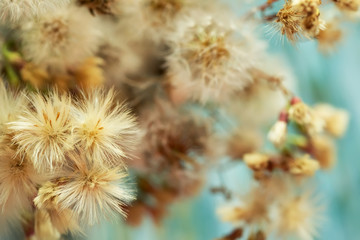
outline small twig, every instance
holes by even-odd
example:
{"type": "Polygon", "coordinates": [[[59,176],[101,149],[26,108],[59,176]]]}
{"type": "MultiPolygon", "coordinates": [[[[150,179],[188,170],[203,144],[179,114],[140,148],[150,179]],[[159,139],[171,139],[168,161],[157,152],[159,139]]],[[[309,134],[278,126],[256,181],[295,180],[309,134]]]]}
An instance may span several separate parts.
{"type": "Polygon", "coordinates": [[[265,15],[265,11],[270,8],[272,8],[273,4],[280,0],[267,0],[266,2],[261,5],[254,8],[247,13],[244,18],[246,19],[252,16],[257,12],[260,11],[261,13],[262,19],[264,19],[266,21],[270,21],[276,18],[276,14],[274,14],[267,16],[265,15]]]}
{"type": "Polygon", "coordinates": [[[268,84],[269,82],[270,86],[276,89],[281,91],[284,96],[287,100],[290,100],[294,95],[288,88],[284,86],[283,81],[281,78],[270,75],[263,71],[259,69],[254,68],[250,70],[250,71],[254,77],[255,78],[265,80],[268,84]]]}
{"type": "Polygon", "coordinates": [[[243,229],[241,228],[237,228],[235,229],[227,235],[221,238],[217,239],[218,240],[235,240],[241,238],[243,235],[243,229]]]}

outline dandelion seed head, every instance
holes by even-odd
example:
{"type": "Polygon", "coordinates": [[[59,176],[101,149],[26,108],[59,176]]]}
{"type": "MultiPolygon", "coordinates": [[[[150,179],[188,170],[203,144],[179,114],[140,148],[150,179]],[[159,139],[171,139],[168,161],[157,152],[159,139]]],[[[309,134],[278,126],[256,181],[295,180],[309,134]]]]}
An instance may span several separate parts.
{"type": "Polygon", "coordinates": [[[252,65],[251,48],[247,48],[246,42],[236,38],[234,28],[236,24],[230,19],[213,16],[199,13],[194,19],[190,18],[179,28],[181,33],[173,36],[172,45],[172,52],[167,58],[167,75],[170,87],[174,94],[181,92],[188,95],[188,98],[200,101],[204,103],[211,98],[217,100],[222,99],[237,90],[241,90],[251,83],[251,78],[247,71],[252,65]]]}
{"type": "Polygon", "coordinates": [[[114,165],[118,165],[123,159],[128,158],[137,143],[138,135],[138,130],[135,118],[131,114],[124,104],[117,103],[115,99],[115,92],[111,89],[108,93],[103,90],[95,90],[87,95],[84,93],[83,99],[80,102],[74,109],[74,135],[75,141],[79,144],[80,148],[85,150],[93,158],[108,166],[114,165]]]}
{"type": "Polygon", "coordinates": [[[16,120],[10,123],[10,129],[14,132],[13,142],[18,145],[18,152],[29,156],[34,165],[34,167],[40,171],[50,170],[63,164],[66,152],[73,148],[73,140],[71,135],[72,127],[70,114],[71,104],[71,98],[67,95],[61,95],[56,92],[51,92],[46,98],[39,93],[29,96],[30,105],[16,120]]]}
{"type": "Polygon", "coordinates": [[[72,5],[66,8],[60,8],[51,13],[43,15],[38,18],[28,21],[21,26],[21,35],[23,51],[25,58],[32,61],[37,64],[42,65],[56,67],[61,69],[67,66],[71,66],[74,64],[78,64],[91,55],[96,51],[99,45],[100,35],[100,31],[97,27],[98,21],[89,13],[83,8],[76,7],[72,5]]]}
{"type": "Polygon", "coordinates": [[[63,6],[66,6],[71,0],[2,0],[0,3],[0,21],[11,22],[13,23],[26,20],[30,18],[36,17],[53,11],[63,6]]]}
{"type": "Polygon", "coordinates": [[[131,192],[124,185],[124,181],[126,174],[118,168],[109,169],[97,166],[92,166],[90,167],[77,165],[80,168],[68,175],[68,180],[56,188],[55,193],[58,197],[58,202],[60,209],[70,209],[78,216],[81,223],[92,225],[98,222],[102,216],[107,217],[111,217],[115,214],[119,213],[125,216],[125,211],[121,208],[134,198],[131,192]]]}
{"type": "Polygon", "coordinates": [[[279,216],[276,217],[276,229],[278,230],[279,236],[286,237],[295,236],[299,239],[304,240],[310,240],[315,238],[318,234],[318,229],[319,225],[323,219],[322,217],[323,207],[319,203],[318,198],[313,198],[310,193],[304,193],[299,196],[288,196],[279,203],[279,216]]]}

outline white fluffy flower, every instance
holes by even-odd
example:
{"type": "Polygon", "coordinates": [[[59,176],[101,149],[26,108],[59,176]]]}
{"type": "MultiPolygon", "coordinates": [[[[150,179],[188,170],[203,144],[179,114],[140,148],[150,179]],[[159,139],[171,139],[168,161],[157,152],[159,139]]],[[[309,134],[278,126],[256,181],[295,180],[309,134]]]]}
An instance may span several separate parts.
{"type": "Polygon", "coordinates": [[[74,6],[69,6],[66,8],[61,8],[53,12],[32,20],[21,26],[21,35],[23,46],[23,53],[26,58],[37,64],[55,66],[59,68],[66,66],[70,66],[81,62],[86,58],[91,56],[98,48],[101,34],[97,27],[98,21],[88,12],[86,8],[81,8],[74,6]]]}
{"type": "Polygon", "coordinates": [[[24,94],[13,93],[6,88],[1,78],[0,80],[0,142],[1,142],[5,139],[7,134],[9,133],[8,124],[10,122],[16,119],[17,117],[21,112],[27,104],[27,102],[24,94]]]}
{"type": "Polygon", "coordinates": [[[252,82],[248,69],[252,67],[254,63],[253,47],[249,47],[245,37],[239,38],[236,35],[241,33],[236,32],[237,26],[234,20],[220,14],[215,14],[211,15],[201,12],[194,12],[192,16],[179,22],[177,27],[178,32],[173,34],[170,45],[172,50],[171,54],[167,58],[167,74],[170,87],[170,95],[173,99],[182,94],[185,99],[190,98],[204,102],[210,99],[221,100],[237,91],[241,91],[252,82]]]}
{"type": "Polygon", "coordinates": [[[106,92],[101,89],[98,89],[85,96],[83,100],[79,102],[73,113],[73,124],[75,142],[78,143],[80,149],[83,149],[92,159],[96,159],[101,165],[116,166],[125,158],[129,157],[129,153],[133,150],[137,143],[138,131],[135,119],[125,105],[116,102],[115,98],[115,94],[113,90],[106,92]]]}
{"type": "Polygon", "coordinates": [[[20,20],[24,20],[33,17],[41,15],[56,9],[62,6],[64,6],[70,2],[70,0],[0,0],[0,22],[5,21],[16,22],[20,20]]]}
{"type": "Polygon", "coordinates": [[[306,192],[299,196],[291,196],[283,197],[283,199],[278,205],[277,211],[275,215],[276,216],[273,222],[278,236],[281,239],[288,239],[311,240],[315,238],[318,234],[319,224],[324,220],[322,216],[323,211],[323,207],[319,201],[318,197],[311,196],[310,192],[306,192]]]}
{"type": "Polygon", "coordinates": [[[34,166],[38,170],[43,172],[63,164],[65,160],[65,153],[73,148],[73,140],[71,135],[72,127],[70,114],[71,98],[67,95],[60,95],[56,92],[52,92],[47,98],[39,94],[34,94],[29,97],[30,106],[23,111],[16,120],[9,123],[9,128],[14,134],[13,141],[18,147],[18,152],[24,154],[28,155],[34,166]]]}

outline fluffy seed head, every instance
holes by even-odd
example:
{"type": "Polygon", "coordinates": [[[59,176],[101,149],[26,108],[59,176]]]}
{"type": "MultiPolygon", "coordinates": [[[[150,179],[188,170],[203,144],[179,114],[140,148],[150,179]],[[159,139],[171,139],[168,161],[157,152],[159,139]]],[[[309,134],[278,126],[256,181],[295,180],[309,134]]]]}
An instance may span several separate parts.
{"type": "Polygon", "coordinates": [[[98,29],[96,20],[85,8],[81,8],[74,6],[69,6],[66,8],[60,8],[53,12],[27,22],[21,26],[21,35],[23,46],[23,52],[25,57],[37,64],[48,66],[49,65],[59,68],[66,66],[71,66],[80,63],[86,58],[90,56],[97,50],[100,34],[98,29]]]}
{"type": "Polygon", "coordinates": [[[210,99],[218,100],[227,96],[235,91],[244,89],[251,81],[248,71],[253,62],[249,59],[245,43],[238,39],[233,38],[236,26],[232,20],[220,19],[215,16],[204,15],[200,13],[200,19],[198,16],[194,19],[184,21],[183,26],[178,29],[186,29],[173,40],[173,49],[171,53],[167,58],[167,64],[168,70],[167,74],[170,87],[170,94],[172,97],[180,94],[187,95],[186,98],[190,98],[204,102],[210,99]]]}
{"type": "Polygon", "coordinates": [[[192,116],[180,114],[173,109],[173,106],[165,102],[161,102],[156,107],[151,109],[145,114],[141,116],[142,122],[142,128],[146,130],[142,140],[142,152],[141,157],[148,169],[146,170],[153,170],[164,171],[164,168],[180,166],[181,170],[187,168],[180,163],[184,160],[184,156],[191,154],[202,154],[206,150],[207,140],[209,136],[209,130],[205,124],[201,124],[192,116]]]}
{"type": "Polygon", "coordinates": [[[27,104],[27,102],[24,94],[15,93],[6,89],[4,83],[1,78],[0,81],[0,142],[2,142],[10,132],[8,128],[8,123],[16,119],[23,109],[27,104]]]}
{"type": "Polygon", "coordinates": [[[54,10],[69,3],[69,0],[2,0],[0,3],[0,22],[3,21],[17,22],[20,20],[24,20],[41,15],[54,10]]]}
{"type": "Polygon", "coordinates": [[[51,169],[58,165],[62,165],[64,160],[65,153],[73,148],[73,143],[71,135],[72,126],[70,118],[71,98],[67,95],[60,95],[56,92],[52,92],[46,98],[39,93],[29,96],[30,107],[23,111],[16,121],[11,122],[9,127],[14,133],[13,140],[18,146],[18,151],[23,154],[27,153],[34,165],[34,167],[40,171],[51,169]]]}
{"type": "Polygon", "coordinates": [[[218,214],[222,220],[236,224],[237,223],[245,223],[250,225],[261,226],[269,221],[269,210],[271,203],[266,189],[255,188],[244,198],[244,202],[238,206],[226,206],[218,210],[218,214]]]}
{"type": "Polygon", "coordinates": [[[88,94],[84,93],[84,97],[74,109],[74,137],[79,147],[89,153],[91,159],[96,159],[100,164],[104,164],[108,166],[114,165],[118,165],[122,159],[129,157],[129,153],[133,150],[137,142],[138,130],[135,119],[131,114],[124,104],[117,103],[115,100],[115,94],[113,90],[106,92],[103,90],[96,90],[88,94]]]}
{"type": "Polygon", "coordinates": [[[7,147],[0,149],[0,193],[1,191],[0,200],[0,212],[9,218],[16,217],[24,210],[28,210],[31,209],[33,196],[36,196],[37,190],[37,185],[41,183],[42,179],[36,172],[31,163],[27,158],[21,159],[13,149],[7,147]]]}
{"type": "Polygon", "coordinates": [[[70,209],[60,209],[58,203],[57,188],[66,181],[66,178],[60,178],[50,181],[49,181],[42,185],[40,189],[38,190],[38,194],[34,200],[34,203],[38,210],[44,212],[43,214],[48,215],[49,220],[51,224],[56,230],[62,234],[69,232],[80,232],[80,227],[78,223],[78,216],[70,209]]]}
{"type": "Polygon", "coordinates": [[[61,209],[71,209],[79,218],[80,222],[87,224],[92,225],[98,222],[102,216],[109,217],[119,213],[125,216],[125,213],[122,208],[126,203],[134,199],[131,193],[124,186],[124,179],[127,175],[118,168],[107,169],[99,166],[86,167],[85,165],[78,165],[79,168],[75,171],[69,174],[66,181],[56,188],[55,193],[58,199],[58,204],[61,209]]]}
{"type": "Polygon", "coordinates": [[[288,197],[283,201],[279,204],[279,215],[276,219],[276,226],[279,236],[285,237],[287,239],[292,236],[296,236],[296,239],[306,240],[310,240],[315,238],[317,234],[317,229],[319,224],[319,220],[322,220],[321,216],[322,208],[311,196],[312,195],[308,193],[304,193],[300,196],[294,196],[288,197]]]}
{"type": "Polygon", "coordinates": [[[277,13],[277,17],[276,22],[282,35],[286,36],[288,40],[294,43],[301,37],[305,37],[310,38],[316,37],[319,33],[321,29],[324,29],[324,25],[323,21],[319,19],[320,13],[318,8],[321,2],[322,1],[316,0],[301,0],[297,1],[287,0],[283,8],[277,13]]]}

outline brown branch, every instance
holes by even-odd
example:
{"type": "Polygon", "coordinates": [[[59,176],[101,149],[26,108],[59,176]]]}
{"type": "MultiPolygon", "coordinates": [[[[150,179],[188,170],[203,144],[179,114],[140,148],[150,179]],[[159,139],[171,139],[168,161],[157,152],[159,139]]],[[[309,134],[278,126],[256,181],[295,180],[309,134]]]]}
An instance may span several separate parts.
{"type": "Polygon", "coordinates": [[[232,231],[232,232],[225,236],[221,238],[217,239],[218,240],[235,240],[240,238],[241,236],[242,238],[243,233],[243,229],[241,228],[237,228],[232,231]]]}

